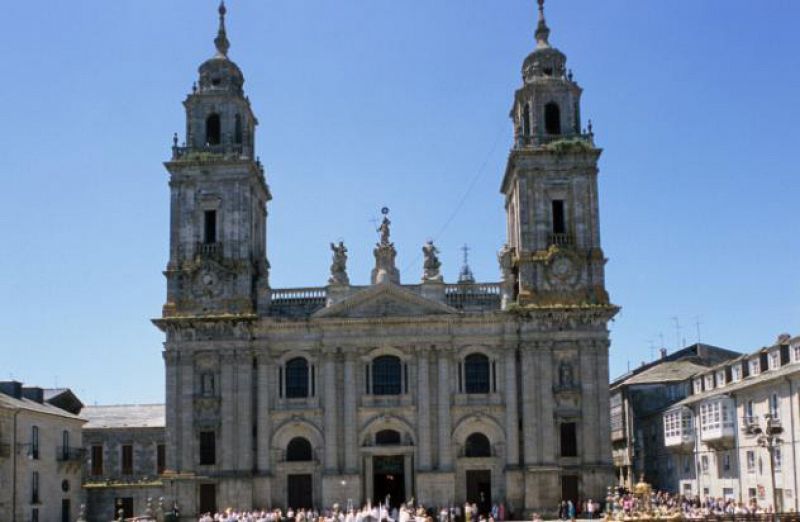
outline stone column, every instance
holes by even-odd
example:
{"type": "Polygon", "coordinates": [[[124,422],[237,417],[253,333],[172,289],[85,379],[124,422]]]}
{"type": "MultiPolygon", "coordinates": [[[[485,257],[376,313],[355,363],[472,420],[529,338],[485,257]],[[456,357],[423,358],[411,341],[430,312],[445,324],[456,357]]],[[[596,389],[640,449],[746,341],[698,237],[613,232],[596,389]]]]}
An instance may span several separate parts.
{"type": "Polygon", "coordinates": [[[594,347],[592,341],[580,341],[579,346],[579,372],[581,395],[581,417],[578,427],[580,436],[579,453],[582,463],[596,463],[598,457],[597,452],[598,430],[602,428],[598,423],[597,382],[595,377],[597,360],[594,353],[594,347]]]}
{"type": "Polygon", "coordinates": [[[324,391],[323,402],[324,413],[323,417],[324,421],[324,444],[325,454],[324,459],[325,471],[334,473],[338,471],[337,421],[336,407],[335,348],[324,351],[323,356],[324,391]]]}
{"type": "Polygon", "coordinates": [[[518,413],[517,409],[518,401],[516,375],[516,348],[513,346],[505,346],[504,355],[504,371],[505,413],[506,447],[506,462],[508,466],[519,466],[518,418],[518,413]]]}
{"type": "Polygon", "coordinates": [[[270,470],[270,442],[271,436],[270,411],[270,385],[269,380],[272,368],[268,362],[270,357],[265,353],[258,358],[257,375],[257,398],[256,402],[257,408],[257,468],[260,473],[268,473],[270,470]]]}
{"type": "MultiPolygon", "coordinates": [[[[610,341],[606,338],[595,341],[594,346],[596,362],[595,370],[594,374],[598,379],[596,383],[596,402],[599,419],[598,421],[599,433],[604,434],[611,432],[610,410],[605,405],[609,404],[610,400],[610,392],[607,384],[609,381],[609,357],[608,352],[610,341]]],[[[610,441],[606,439],[602,439],[597,455],[598,461],[605,464],[612,464],[612,454],[610,441]]]]}
{"type": "Polygon", "coordinates": [[[553,375],[552,353],[553,349],[553,342],[540,343],[537,352],[537,377],[540,385],[539,389],[540,419],[540,435],[538,443],[540,447],[542,462],[553,463],[557,461],[557,452],[555,421],[554,417],[553,375]]]}
{"type": "Polygon", "coordinates": [[[374,470],[373,465],[373,455],[368,455],[365,460],[365,487],[366,499],[372,502],[373,506],[377,504],[376,499],[373,499],[374,490],[373,477],[374,470]]]}
{"type": "Polygon", "coordinates": [[[357,439],[356,435],[358,430],[356,414],[357,408],[355,361],[356,353],[352,351],[345,352],[344,373],[344,405],[343,403],[344,417],[343,421],[344,427],[344,464],[345,472],[350,473],[354,473],[358,470],[357,455],[357,439]]]}
{"type": "Polygon", "coordinates": [[[406,493],[406,497],[410,497],[415,496],[413,489],[413,473],[412,454],[407,454],[403,456],[404,468],[404,486],[406,493]]]}
{"type": "Polygon", "coordinates": [[[253,431],[252,408],[253,404],[252,389],[253,384],[252,369],[252,356],[248,350],[237,354],[237,427],[238,435],[237,450],[238,456],[236,469],[242,471],[249,471],[253,469],[253,431]]]}
{"type": "Polygon", "coordinates": [[[450,471],[452,467],[451,426],[451,414],[450,407],[451,397],[450,374],[450,350],[440,348],[438,355],[438,418],[439,422],[438,437],[439,471],[450,471]]]}
{"type": "Polygon", "coordinates": [[[417,397],[418,455],[418,468],[421,470],[431,470],[431,431],[430,404],[431,398],[430,394],[429,373],[430,369],[429,364],[429,347],[425,346],[417,346],[417,374],[418,380],[417,393],[417,397]]]}
{"type": "Polygon", "coordinates": [[[191,352],[183,352],[180,357],[180,367],[179,371],[180,377],[180,386],[178,391],[179,399],[179,412],[181,424],[181,429],[179,445],[181,452],[181,468],[186,471],[194,469],[194,458],[195,434],[193,417],[194,409],[194,362],[191,352]]]}
{"type": "Polygon", "coordinates": [[[522,406],[524,449],[524,462],[529,465],[540,462],[538,445],[539,431],[539,411],[538,402],[540,398],[536,388],[538,376],[535,361],[534,346],[527,345],[522,348],[521,358],[522,362],[521,380],[523,389],[522,398],[522,406]]]}
{"type": "Polygon", "coordinates": [[[173,471],[177,471],[182,469],[182,463],[178,453],[180,437],[180,428],[178,412],[180,408],[178,404],[178,355],[176,351],[171,350],[162,352],[165,363],[166,387],[165,385],[166,417],[166,426],[165,430],[166,444],[166,468],[173,471]]]}
{"type": "Polygon", "coordinates": [[[223,471],[233,471],[235,464],[234,449],[238,443],[236,436],[237,427],[235,423],[235,391],[234,372],[235,358],[233,352],[226,352],[221,355],[220,401],[220,420],[219,443],[217,447],[219,469],[223,471]]]}

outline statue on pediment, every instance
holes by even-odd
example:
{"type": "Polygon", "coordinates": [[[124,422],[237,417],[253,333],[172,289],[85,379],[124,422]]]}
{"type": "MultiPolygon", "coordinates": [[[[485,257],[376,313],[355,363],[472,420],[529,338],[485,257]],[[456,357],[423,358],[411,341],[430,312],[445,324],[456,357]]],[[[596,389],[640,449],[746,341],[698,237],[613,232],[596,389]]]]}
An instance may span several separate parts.
{"type": "Polygon", "coordinates": [[[428,240],[422,248],[424,257],[423,272],[423,281],[441,282],[443,278],[440,272],[441,263],[438,257],[439,251],[432,241],[428,240]]]}
{"type": "Polygon", "coordinates": [[[334,285],[349,285],[349,278],[346,271],[347,255],[348,251],[342,240],[337,244],[331,242],[330,246],[332,253],[332,263],[330,269],[331,273],[328,283],[334,285]]]}

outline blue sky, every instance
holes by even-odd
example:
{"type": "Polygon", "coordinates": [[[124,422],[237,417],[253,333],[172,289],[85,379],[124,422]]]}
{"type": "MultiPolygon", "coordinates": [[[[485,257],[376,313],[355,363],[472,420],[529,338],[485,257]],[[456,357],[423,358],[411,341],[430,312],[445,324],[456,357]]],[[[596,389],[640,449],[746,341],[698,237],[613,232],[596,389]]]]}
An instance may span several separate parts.
{"type": "MultiPolygon", "coordinates": [[[[696,341],[695,318],[699,317],[702,341],[743,351],[771,343],[780,332],[800,333],[797,221],[800,66],[800,34],[796,29],[800,3],[792,1],[696,0],[549,0],[547,8],[552,43],[567,54],[576,79],[584,88],[583,117],[593,119],[597,143],[605,149],[601,162],[601,222],[609,293],[624,310],[612,325],[611,376],[652,357],[651,347],[696,341]],[[683,326],[677,335],[672,316],[683,326]]],[[[172,132],[184,130],[183,100],[202,61],[212,55],[216,21],[214,0],[14,2],[3,7],[1,99],[3,104],[0,213],[5,239],[0,264],[0,379],[12,376],[29,384],[71,386],[88,403],[163,401],[162,336],[148,320],[159,315],[165,294],[168,220],[167,160],[172,132]]],[[[268,240],[273,287],[324,285],[329,271],[329,241],[344,239],[350,250],[349,273],[354,284],[368,281],[375,233],[371,221],[385,204],[392,209],[393,233],[404,282],[417,282],[421,273],[420,247],[428,237],[438,241],[447,281],[457,278],[462,243],[471,245],[471,266],[480,281],[499,278],[495,254],[506,238],[499,186],[511,140],[510,108],[524,58],[533,47],[534,0],[448,0],[403,2],[384,0],[230,0],[228,22],[231,56],[245,72],[247,90],[260,121],[256,142],[274,197],[269,207],[268,240]]]]}

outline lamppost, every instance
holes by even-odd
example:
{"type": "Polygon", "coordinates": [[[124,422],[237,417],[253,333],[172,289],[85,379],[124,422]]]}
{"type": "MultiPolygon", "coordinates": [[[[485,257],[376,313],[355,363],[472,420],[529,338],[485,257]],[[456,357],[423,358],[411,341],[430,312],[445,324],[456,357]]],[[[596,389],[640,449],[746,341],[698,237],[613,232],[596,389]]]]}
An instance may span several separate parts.
{"type": "Polygon", "coordinates": [[[747,424],[745,428],[745,433],[756,437],[756,441],[758,445],[767,449],[769,457],[771,485],[772,489],[773,505],[773,519],[777,521],[778,506],[775,475],[775,462],[774,457],[775,449],[779,447],[783,442],[780,436],[783,430],[779,419],[769,413],[764,415],[765,427],[763,428],[757,423],[752,421],[747,424]]]}

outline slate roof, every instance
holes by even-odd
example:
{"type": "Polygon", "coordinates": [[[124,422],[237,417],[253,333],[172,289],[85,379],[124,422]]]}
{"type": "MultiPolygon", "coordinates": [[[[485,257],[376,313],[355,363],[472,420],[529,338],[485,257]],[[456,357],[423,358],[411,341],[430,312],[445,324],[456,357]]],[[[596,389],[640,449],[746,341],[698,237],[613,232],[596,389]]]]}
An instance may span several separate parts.
{"type": "Polygon", "coordinates": [[[58,416],[78,420],[83,420],[82,418],[67,411],[45,402],[41,403],[25,398],[18,399],[0,392],[0,408],[19,409],[40,413],[58,416]]]}
{"type": "Polygon", "coordinates": [[[133,428],[165,428],[165,404],[142,404],[140,405],[117,405],[85,406],[80,415],[89,421],[83,429],[110,429],[133,428]]]}
{"type": "Polygon", "coordinates": [[[627,379],[623,384],[630,385],[635,384],[658,383],[680,381],[686,380],[697,373],[708,369],[708,368],[690,361],[667,361],[652,367],[627,379]]]}

